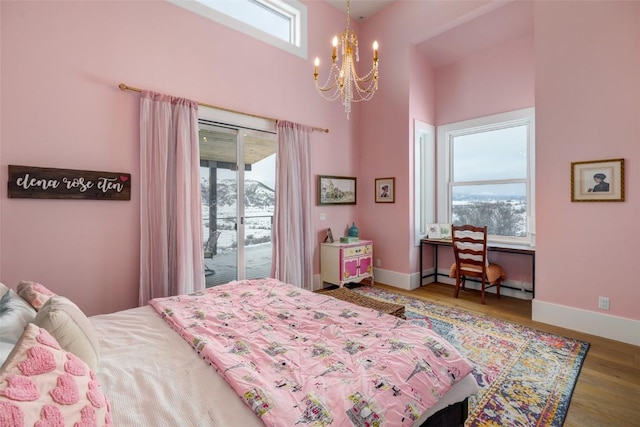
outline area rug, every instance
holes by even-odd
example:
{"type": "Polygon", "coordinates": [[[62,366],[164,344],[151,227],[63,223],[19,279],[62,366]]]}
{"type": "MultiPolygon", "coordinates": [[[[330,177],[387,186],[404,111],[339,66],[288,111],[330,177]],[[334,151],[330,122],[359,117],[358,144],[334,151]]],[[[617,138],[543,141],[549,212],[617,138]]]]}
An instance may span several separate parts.
{"type": "Polygon", "coordinates": [[[434,330],[451,343],[474,364],[473,374],[481,389],[478,394],[469,398],[469,413],[466,426],[562,426],[567,413],[574,388],[589,347],[589,343],[564,337],[493,318],[476,314],[369,286],[361,286],[351,290],[379,300],[405,305],[407,320],[434,330]]]}

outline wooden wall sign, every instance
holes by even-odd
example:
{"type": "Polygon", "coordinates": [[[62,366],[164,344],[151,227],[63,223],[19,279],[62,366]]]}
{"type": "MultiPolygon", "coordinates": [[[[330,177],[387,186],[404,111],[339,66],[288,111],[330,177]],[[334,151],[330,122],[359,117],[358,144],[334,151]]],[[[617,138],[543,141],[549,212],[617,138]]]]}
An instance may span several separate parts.
{"type": "Polygon", "coordinates": [[[130,200],[131,175],[126,173],[106,172],[24,166],[9,165],[8,198],[61,199],[121,200],[130,200]]]}

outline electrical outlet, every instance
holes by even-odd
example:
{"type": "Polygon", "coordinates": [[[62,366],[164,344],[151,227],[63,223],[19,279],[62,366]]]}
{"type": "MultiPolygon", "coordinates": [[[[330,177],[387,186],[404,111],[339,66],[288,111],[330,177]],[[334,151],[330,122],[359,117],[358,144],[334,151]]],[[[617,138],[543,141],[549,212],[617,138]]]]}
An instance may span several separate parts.
{"type": "Polygon", "coordinates": [[[598,308],[601,309],[605,310],[609,310],[609,304],[610,302],[608,297],[604,297],[600,296],[598,300],[598,308]]]}
{"type": "Polygon", "coordinates": [[[381,259],[376,259],[376,267],[381,267],[381,259]]]}

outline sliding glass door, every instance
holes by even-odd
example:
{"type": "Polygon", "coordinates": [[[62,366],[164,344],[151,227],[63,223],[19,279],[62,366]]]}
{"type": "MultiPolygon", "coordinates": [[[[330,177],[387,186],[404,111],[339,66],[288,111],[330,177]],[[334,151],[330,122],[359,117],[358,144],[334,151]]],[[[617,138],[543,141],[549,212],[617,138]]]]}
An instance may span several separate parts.
{"type": "Polygon", "coordinates": [[[225,283],[238,279],[267,277],[271,273],[272,231],[275,195],[275,162],[276,138],[273,133],[244,129],[200,120],[200,171],[203,217],[205,276],[207,287],[225,283]]]}

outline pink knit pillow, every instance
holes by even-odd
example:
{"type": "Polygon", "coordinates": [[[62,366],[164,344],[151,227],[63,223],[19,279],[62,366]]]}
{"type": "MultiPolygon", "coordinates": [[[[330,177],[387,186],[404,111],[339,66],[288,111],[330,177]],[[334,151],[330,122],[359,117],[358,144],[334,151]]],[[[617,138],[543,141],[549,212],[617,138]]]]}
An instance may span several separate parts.
{"type": "Polygon", "coordinates": [[[78,357],[61,349],[57,341],[44,329],[30,323],[0,371],[0,426],[66,426],[87,427],[112,426],[109,402],[101,390],[98,379],[94,372],[78,357]]]}
{"type": "Polygon", "coordinates": [[[41,284],[30,281],[21,281],[17,287],[17,293],[34,307],[34,309],[38,310],[53,296],[57,295],[41,284]]]}

